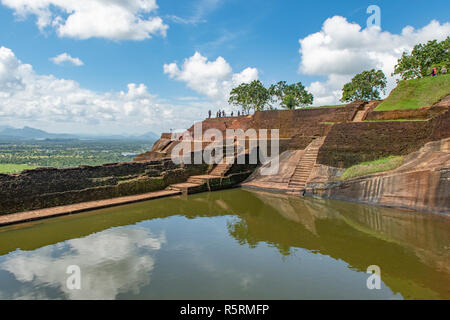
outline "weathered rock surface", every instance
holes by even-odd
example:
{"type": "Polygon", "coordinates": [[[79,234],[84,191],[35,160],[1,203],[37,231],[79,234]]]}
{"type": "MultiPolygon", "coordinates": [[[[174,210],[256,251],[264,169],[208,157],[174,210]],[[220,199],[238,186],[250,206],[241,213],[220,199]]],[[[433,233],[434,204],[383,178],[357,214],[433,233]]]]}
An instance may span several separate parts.
{"type": "Polygon", "coordinates": [[[387,172],[370,175],[345,181],[341,181],[329,176],[328,181],[324,181],[324,168],[316,172],[316,177],[312,178],[306,189],[306,195],[378,205],[398,207],[428,212],[450,213],[450,139],[445,139],[440,141],[429,143],[417,152],[413,153],[406,157],[403,165],[397,169],[387,172]]]}
{"type": "Polygon", "coordinates": [[[280,155],[279,168],[278,174],[274,175],[262,175],[260,171],[266,167],[259,168],[241,185],[246,188],[251,188],[267,190],[278,191],[286,191],[284,192],[292,191],[289,187],[289,183],[295,171],[297,164],[300,160],[304,152],[303,150],[289,150],[291,151],[286,151],[280,155]]]}

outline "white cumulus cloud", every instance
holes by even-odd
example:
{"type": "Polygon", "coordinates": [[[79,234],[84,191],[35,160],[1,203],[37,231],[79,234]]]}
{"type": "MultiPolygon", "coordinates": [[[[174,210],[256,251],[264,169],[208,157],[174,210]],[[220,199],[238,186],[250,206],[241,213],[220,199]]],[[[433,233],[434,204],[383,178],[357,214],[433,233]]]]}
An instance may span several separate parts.
{"type": "Polygon", "coordinates": [[[364,29],[358,24],[348,22],[345,17],[335,16],[326,20],[323,25],[322,30],[299,40],[301,59],[299,72],[310,75],[326,76],[328,80],[314,82],[307,88],[315,95],[315,105],[338,103],[343,85],[347,82],[357,73],[374,68],[383,70],[388,78],[388,89],[391,90],[395,85],[395,79],[390,77],[398,60],[404,51],[410,51],[418,43],[423,43],[434,39],[443,40],[450,35],[450,23],[441,23],[433,20],[426,26],[417,30],[410,26],[405,27],[400,34],[395,34],[373,27],[364,29]]]}
{"type": "Polygon", "coordinates": [[[79,39],[98,38],[104,38],[114,40],[142,40],[150,38],[157,33],[165,37],[168,27],[161,18],[152,14],[159,8],[155,0],[38,0],[1,0],[2,4],[12,9],[17,17],[24,19],[29,15],[33,15],[37,17],[36,23],[41,31],[48,27],[54,28],[59,36],[79,39]]]}
{"type": "Polygon", "coordinates": [[[233,73],[230,65],[223,57],[219,57],[214,61],[209,61],[197,51],[192,57],[185,59],[183,65],[180,66],[176,63],[164,64],[164,73],[169,75],[170,78],[180,81],[185,82],[188,87],[199,93],[204,95],[212,101],[216,103],[224,104],[228,100],[231,89],[243,83],[248,83],[254,80],[258,79],[258,69],[254,68],[247,68],[239,73],[233,73]]]}
{"type": "Polygon", "coordinates": [[[50,60],[56,64],[60,65],[66,63],[66,62],[72,64],[76,66],[83,66],[84,64],[79,58],[75,58],[70,55],[67,53],[63,53],[61,54],[56,56],[50,59],[50,60]]]}
{"type": "Polygon", "coordinates": [[[130,83],[125,90],[100,93],[81,87],[79,83],[73,80],[61,79],[51,75],[41,75],[36,73],[31,65],[22,63],[9,48],[0,47],[0,123],[15,126],[19,123],[44,128],[46,123],[64,130],[70,127],[75,129],[79,132],[80,128],[92,128],[110,131],[113,128],[124,130],[150,131],[167,130],[163,125],[168,123],[173,126],[189,127],[193,121],[206,114],[207,106],[197,102],[179,104],[171,104],[150,93],[146,85],[130,83]]]}

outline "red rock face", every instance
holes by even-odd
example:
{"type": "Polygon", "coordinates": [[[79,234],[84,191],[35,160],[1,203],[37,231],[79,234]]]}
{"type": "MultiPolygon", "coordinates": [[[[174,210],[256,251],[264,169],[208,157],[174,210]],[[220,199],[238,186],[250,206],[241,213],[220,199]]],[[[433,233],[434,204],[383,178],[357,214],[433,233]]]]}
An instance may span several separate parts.
{"type": "Polygon", "coordinates": [[[397,207],[429,212],[450,213],[450,139],[446,139],[428,144],[418,152],[412,154],[405,158],[405,163],[399,168],[389,172],[376,174],[346,181],[317,183],[321,179],[316,177],[307,187],[307,194],[327,198],[350,201],[354,201],[371,204],[397,207]]]}

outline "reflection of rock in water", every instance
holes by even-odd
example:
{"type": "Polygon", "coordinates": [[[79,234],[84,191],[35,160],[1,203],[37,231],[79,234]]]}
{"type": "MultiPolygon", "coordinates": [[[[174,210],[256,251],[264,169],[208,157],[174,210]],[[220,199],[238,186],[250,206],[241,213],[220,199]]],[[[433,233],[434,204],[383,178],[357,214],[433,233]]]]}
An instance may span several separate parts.
{"type": "Polygon", "coordinates": [[[346,261],[350,267],[365,273],[368,266],[375,264],[382,266],[385,283],[394,291],[401,292],[404,297],[425,298],[450,297],[448,290],[450,276],[449,244],[450,216],[407,212],[386,208],[369,206],[345,202],[320,199],[303,199],[281,194],[275,194],[247,190],[262,204],[255,211],[259,210],[259,215],[242,214],[239,221],[234,224],[239,228],[230,228],[234,237],[239,239],[241,243],[247,242],[254,247],[259,243],[274,244],[282,254],[289,254],[292,248],[301,248],[346,261]]]}
{"type": "Polygon", "coordinates": [[[386,208],[367,206],[355,206],[354,210],[342,210],[341,215],[350,219],[361,226],[366,228],[369,233],[389,241],[396,242],[414,251],[417,256],[425,263],[442,270],[450,274],[450,217],[443,215],[418,213],[416,212],[402,212],[386,208]]]}
{"type": "Polygon", "coordinates": [[[342,220],[360,231],[387,241],[395,242],[414,250],[419,258],[424,255],[423,262],[442,269],[450,274],[450,258],[449,254],[450,238],[450,216],[403,211],[380,207],[319,199],[299,198],[283,194],[275,194],[257,191],[250,191],[266,205],[272,207],[284,218],[293,222],[300,223],[313,234],[318,235],[316,229],[316,220],[337,219],[342,220]]]}
{"type": "MultiPolygon", "coordinates": [[[[1,264],[0,268],[12,273],[16,279],[26,286],[32,286],[36,288],[51,287],[62,290],[68,299],[114,299],[120,293],[132,292],[139,293],[141,287],[150,284],[150,275],[154,267],[154,258],[150,255],[160,249],[166,240],[164,235],[154,236],[144,229],[128,228],[115,228],[83,238],[68,241],[62,244],[41,248],[31,253],[21,252],[14,253],[1,264]],[[69,275],[65,272],[70,265],[78,265],[81,270],[81,290],[69,290],[66,286],[66,281],[69,275]]],[[[37,296],[27,298],[44,298],[41,290],[35,290],[37,296]]],[[[25,298],[20,292],[10,298],[25,298]]],[[[4,295],[0,289],[0,296],[4,295]]],[[[30,293],[33,290],[25,290],[30,293]]]]}
{"type": "Polygon", "coordinates": [[[271,207],[284,218],[293,222],[302,224],[307,230],[316,235],[317,235],[315,223],[317,219],[329,219],[336,218],[339,214],[330,206],[322,205],[321,202],[316,200],[312,201],[284,194],[270,193],[259,191],[251,191],[254,195],[266,205],[271,207]]]}

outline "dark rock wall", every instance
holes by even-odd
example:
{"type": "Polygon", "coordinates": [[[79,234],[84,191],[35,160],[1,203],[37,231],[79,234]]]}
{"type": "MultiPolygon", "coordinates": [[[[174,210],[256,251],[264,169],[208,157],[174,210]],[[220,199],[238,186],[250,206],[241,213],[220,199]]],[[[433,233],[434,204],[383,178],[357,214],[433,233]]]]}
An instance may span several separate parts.
{"type": "Polygon", "coordinates": [[[112,164],[96,167],[82,167],[66,169],[60,169],[46,168],[27,171],[20,174],[12,175],[0,174],[0,214],[6,214],[16,212],[39,209],[82,202],[99,200],[144,193],[161,190],[172,184],[186,181],[189,176],[207,173],[209,167],[205,165],[195,165],[177,166],[169,160],[162,160],[158,161],[112,164]]]}

